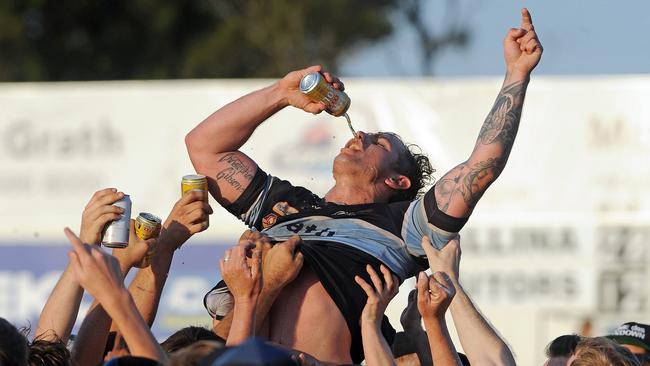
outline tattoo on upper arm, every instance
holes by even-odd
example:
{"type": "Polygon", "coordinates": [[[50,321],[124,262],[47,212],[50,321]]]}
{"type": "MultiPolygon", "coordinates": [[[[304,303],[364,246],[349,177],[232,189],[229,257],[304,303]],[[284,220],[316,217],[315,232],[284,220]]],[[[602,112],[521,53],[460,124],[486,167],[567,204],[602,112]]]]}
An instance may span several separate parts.
{"type": "Polygon", "coordinates": [[[253,168],[242,160],[237,152],[232,152],[221,157],[218,162],[228,164],[227,167],[217,173],[215,177],[218,182],[224,182],[228,184],[237,191],[241,192],[245,191],[246,183],[251,181],[253,178],[255,173],[253,168]]]}
{"type": "Polygon", "coordinates": [[[471,211],[482,196],[486,189],[495,178],[497,173],[502,170],[505,163],[505,159],[499,158],[489,158],[489,159],[471,164],[467,162],[460,164],[442,178],[435,186],[437,203],[440,210],[447,213],[454,197],[460,197],[471,211]]]}
{"type": "Polygon", "coordinates": [[[521,115],[527,82],[521,81],[505,86],[500,92],[480,131],[475,149],[480,151],[486,145],[499,145],[499,149],[489,150],[497,152],[490,155],[485,154],[478,159],[474,158],[458,165],[435,184],[435,191],[438,207],[441,211],[447,213],[455,197],[460,197],[470,211],[472,210],[487,188],[498,176],[502,172],[513,145],[518,128],[521,115]]]}

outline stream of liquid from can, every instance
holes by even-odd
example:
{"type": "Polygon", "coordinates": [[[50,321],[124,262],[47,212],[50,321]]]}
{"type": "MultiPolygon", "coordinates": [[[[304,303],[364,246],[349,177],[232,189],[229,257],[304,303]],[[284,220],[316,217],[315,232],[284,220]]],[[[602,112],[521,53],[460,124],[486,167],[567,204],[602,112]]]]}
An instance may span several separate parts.
{"type": "Polygon", "coordinates": [[[354,138],[355,136],[356,138],[356,132],[353,127],[351,121],[351,120],[347,113],[345,113],[344,116],[346,118],[348,125],[349,128],[354,138]]]}

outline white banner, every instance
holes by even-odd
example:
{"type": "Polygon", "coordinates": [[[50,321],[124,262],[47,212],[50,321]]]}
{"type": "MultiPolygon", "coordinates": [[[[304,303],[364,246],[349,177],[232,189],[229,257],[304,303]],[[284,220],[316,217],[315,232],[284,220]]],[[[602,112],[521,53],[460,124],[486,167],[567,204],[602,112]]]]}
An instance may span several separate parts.
{"type": "MultiPolygon", "coordinates": [[[[542,347],[556,335],[553,331],[563,319],[591,318],[600,332],[624,320],[649,321],[621,317],[648,313],[647,243],[650,239],[650,106],[650,77],[574,78],[535,78],[531,82],[517,139],[504,173],[485,195],[461,234],[463,247],[462,276],[466,287],[507,339],[511,341],[523,364],[540,363],[542,347]]],[[[193,172],[184,144],[184,135],[211,112],[238,97],[270,83],[266,81],[221,81],[102,82],[92,83],[0,84],[0,248],[4,245],[64,245],[63,226],[78,229],[82,209],[95,190],[113,186],[131,195],[134,215],[143,210],[165,217],[180,194],[180,176],[193,172]]],[[[387,130],[399,133],[406,141],[418,144],[430,157],[439,177],[469,156],[480,127],[500,88],[500,80],[355,80],[346,80],[346,88],[353,102],[349,112],[356,129],[367,131],[387,130]]],[[[261,126],[243,149],[266,171],[323,195],[332,184],[331,165],[334,156],[351,136],[344,119],[323,114],[314,116],[288,107],[261,126]]],[[[210,200],[215,210],[209,230],[198,237],[199,244],[234,242],[245,227],[210,200]]],[[[388,310],[396,327],[408,290],[388,310]]]]}

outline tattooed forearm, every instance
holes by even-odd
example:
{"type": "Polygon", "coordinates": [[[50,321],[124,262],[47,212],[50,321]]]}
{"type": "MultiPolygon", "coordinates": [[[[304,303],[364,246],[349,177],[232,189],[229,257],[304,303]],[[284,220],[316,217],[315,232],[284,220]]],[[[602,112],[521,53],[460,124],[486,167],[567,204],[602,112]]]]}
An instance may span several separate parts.
{"type": "Polygon", "coordinates": [[[477,146],[498,143],[502,144],[506,155],[511,150],[518,128],[520,119],[527,85],[527,81],[519,81],[504,87],[498,96],[482,127],[478,137],[477,146]]]}
{"type": "Polygon", "coordinates": [[[254,176],[254,171],[246,164],[241,160],[237,154],[233,152],[225,155],[219,159],[219,162],[228,164],[229,166],[218,172],[215,177],[217,181],[225,182],[238,191],[243,192],[245,187],[244,183],[246,183],[252,180],[254,176]]]}

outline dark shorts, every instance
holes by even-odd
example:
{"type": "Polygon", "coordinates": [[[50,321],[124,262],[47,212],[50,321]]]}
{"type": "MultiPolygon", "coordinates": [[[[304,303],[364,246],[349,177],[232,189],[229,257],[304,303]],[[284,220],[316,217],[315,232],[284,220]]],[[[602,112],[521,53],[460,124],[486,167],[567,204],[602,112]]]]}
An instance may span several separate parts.
{"type": "MultiPolygon", "coordinates": [[[[360,317],[367,300],[367,296],[365,292],[354,280],[355,275],[359,275],[367,282],[372,284],[365,265],[370,264],[383,279],[379,267],[381,263],[378,259],[364,252],[352,247],[336,243],[321,241],[311,241],[302,243],[300,250],[304,256],[305,263],[315,272],[323,286],[344,316],[352,337],[352,342],[350,352],[353,363],[359,363],[364,359],[364,355],[361,336],[360,317]]],[[[396,332],[385,315],[382,322],[382,332],[388,343],[392,344],[396,332]]]]}

